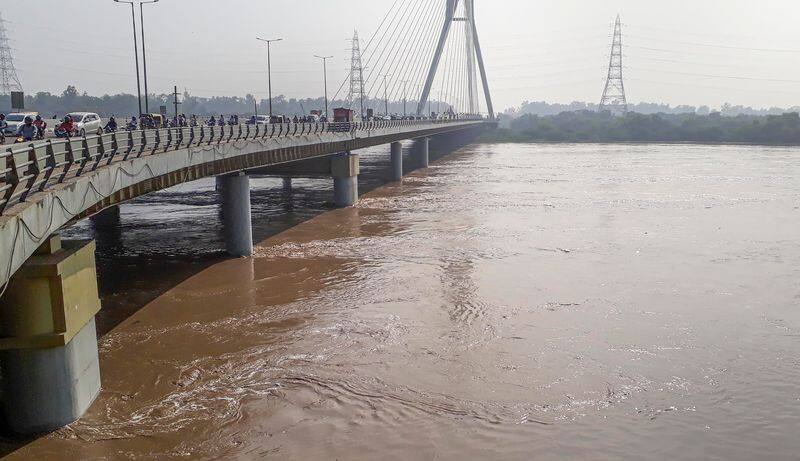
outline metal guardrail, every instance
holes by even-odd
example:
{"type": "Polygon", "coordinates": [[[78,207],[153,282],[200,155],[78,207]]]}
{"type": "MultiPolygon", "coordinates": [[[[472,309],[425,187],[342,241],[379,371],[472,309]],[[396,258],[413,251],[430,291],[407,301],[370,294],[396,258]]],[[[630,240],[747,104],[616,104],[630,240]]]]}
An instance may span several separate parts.
{"type": "Polygon", "coordinates": [[[212,145],[239,141],[329,133],[353,133],[387,128],[435,124],[453,124],[468,121],[478,121],[482,118],[467,118],[436,120],[406,120],[330,123],[287,123],[283,124],[208,126],[169,128],[150,130],[122,131],[107,134],[10,146],[0,153],[0,215],[4,214],[8,207],[24,201],[33,193],[43,191],[67,180],[116,162],[186,148],[212,145]]]}

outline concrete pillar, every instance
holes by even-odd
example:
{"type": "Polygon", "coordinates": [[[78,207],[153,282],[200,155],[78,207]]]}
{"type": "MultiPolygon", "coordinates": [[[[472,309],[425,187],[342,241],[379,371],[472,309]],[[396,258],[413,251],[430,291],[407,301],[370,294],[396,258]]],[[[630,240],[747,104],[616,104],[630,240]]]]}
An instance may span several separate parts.
{"type": "Polygon", "coordinates": [[[430,138],[425,137],[425,138],[420,139],[420,164],[423,169],[429,167],[429,150],[430,138]]]}
{"type": "Polygon", "coordinates": [[[331,161],[331,170],[334,180],[334,202],[337,207],[346,207],[353,206],[358,200],[359,155],[346,152],[333,157],[331,161]]]}
{"type": "Polygon", "coordinates": [[[292,178],[290,177],[283,177],[282,180],[283,186],[283,190],[286,192],[291,192],[292,188],[292,178]]]}
{"type": "Polygon", "coordinates": [[[393,181],[401,181],[403,176],[402,144],[398,142],[393,142],[395,143],[391,143],[391,177],[393,181]]]}
{"type": "Polygon", "coordinates": [[[238,173],[231,175],[223,176],[221,190],[222,198],[221,202],[222,206],[223,227],[225,239],[226,250],[229,255],[236,257],[248,257],[252,255],[253,249],[249,177],[243,173],[238,173]]]}
{"type": "Polygon", "coordinates": [[[12,278],[5,295],[0,301],[0,364],[2,379],[0,401],[3,417],[12,431],[21,434],[29,434],[51,431],[74,421],[83,415],[100,391],[100,376],[95,321],[95,314],[100,310],[94,257],[95,247],[94,242],[64,242],[63,249],[59,236],[53,236],[39,249],[12,278]]]}
{"type": "Polygon", "coordinates": [[[216,176],[215,179],[215,191],[220,192],[221,192],[224,182],[224,176],[216,176]]]}
{"type": "Polygon", "coordinates": [[[120,216],[120,208],[117,204],[113,206],[109,207],[90,217],[90,219],[95,228],[110,228],[119,227],[121,223],[120,216]]]}

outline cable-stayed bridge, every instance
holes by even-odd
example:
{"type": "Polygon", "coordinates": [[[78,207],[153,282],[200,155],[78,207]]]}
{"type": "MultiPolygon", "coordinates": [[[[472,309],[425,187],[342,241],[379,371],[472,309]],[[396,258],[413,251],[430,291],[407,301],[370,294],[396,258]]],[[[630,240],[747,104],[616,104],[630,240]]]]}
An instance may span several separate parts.
{"type": "Polygon", "coordinates": [[[101,307],[98,295],[93,242],[60,242],[58,230],[90,215],[97,219],[118,218],[118,205],[139,196],[212,175],[217,178],[227,251],[231,256],[248,257],[253,251],[249,175],[254,173],[284,176],[322,175],[333,177],[333,202],[340,207],[354,206],[358,199],[359,158],[357,149],[388,144],[392,180],[401,181],[404,172],[402,141],[417,140],[415,165],[428,166],[430,138],[461,137],[496,124],[474,16],[473,0],[397,0],[363,48],[355,39],[352,72],[339,91],[349,91],[349,104],[357,113],[355,118],[331,123],[275,123],[218,127],[205,126],[129,131],[15,145],[0,151],[0,361],[3,388],[1,410],[12,429],[23,434],[55,429],[80,417],[100,390],[100,376],[94,317],[101,307]],[[413,100],[417,104],[405,118],[388,116],[388,100],[413,100]],[[363,101],[382,94],[385,104],[383,116],[375,116],[376,108],[364,108],[363,101]]]}

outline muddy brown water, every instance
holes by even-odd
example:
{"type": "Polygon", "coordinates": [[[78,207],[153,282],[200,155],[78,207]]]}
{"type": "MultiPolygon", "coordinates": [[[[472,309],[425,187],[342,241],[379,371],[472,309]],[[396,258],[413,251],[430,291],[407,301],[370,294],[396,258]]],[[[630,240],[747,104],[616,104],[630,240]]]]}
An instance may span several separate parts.
{"type": "MultiPolygon", "coordinates": [[[[174,232],[158,238],[197,271],[162,270],[180,280],[100,337],[103,391],[86,416],[68,427],[25,444],[6,456],[10,460],[336,459],[345,460],[474,459],[791,460],[800,450],[800,149],[692,146],[526,145],[472,145],[394,183],[372,190],[355,208],[329,211],[294,200],[295,209],[273,214],[271,221],[286,219],[286,230],[261,242],[253,259],[222,260],[215,256],[214,205],[203,201],[171,216],[174,232]],[[192,245],[209,257],[187,258],[192,245]]],[[[136,251],[136,242],[156,238],[141,227],[138,234],[121,231],[117,250],[136,251]]],[[[123,221],[156,212],[152,202],[123,209],[123,221]]],[[[294,192],[315,199],[326,187],[309,182],[294,192]]],[[[124,285],[121,298],[148,291],[134,281],[124,285]]]]}

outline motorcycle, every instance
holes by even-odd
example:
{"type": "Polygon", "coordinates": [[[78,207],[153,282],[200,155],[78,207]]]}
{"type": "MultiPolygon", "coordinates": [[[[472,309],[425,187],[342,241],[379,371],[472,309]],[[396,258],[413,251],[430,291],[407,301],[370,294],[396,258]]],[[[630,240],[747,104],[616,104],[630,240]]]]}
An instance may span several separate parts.
{"type": "Polygon", "coordinates": [[[74,137],[78,135],[77,130],[68,131],[60,127],[59,127],[54,130],[54,135],[58,138],[69,138],[74,137]]]}
{"type": "Polygon", "coordinates": [[[41,127],[37,127],[37,130],[35,138],[37,140],[44,140],[46,136],[46,124],[41,127]]]}

